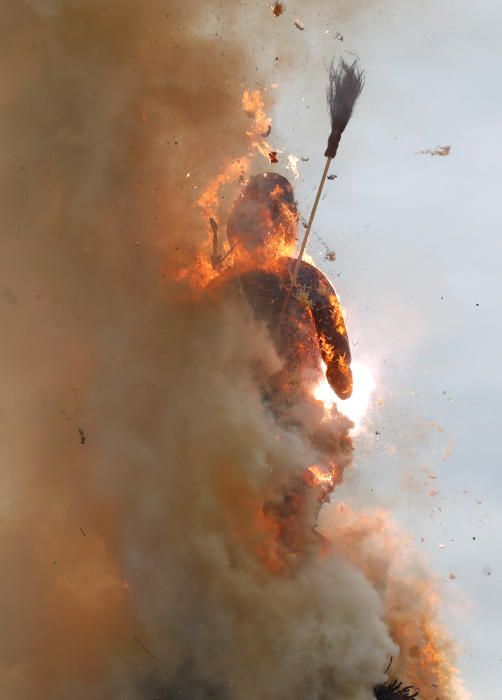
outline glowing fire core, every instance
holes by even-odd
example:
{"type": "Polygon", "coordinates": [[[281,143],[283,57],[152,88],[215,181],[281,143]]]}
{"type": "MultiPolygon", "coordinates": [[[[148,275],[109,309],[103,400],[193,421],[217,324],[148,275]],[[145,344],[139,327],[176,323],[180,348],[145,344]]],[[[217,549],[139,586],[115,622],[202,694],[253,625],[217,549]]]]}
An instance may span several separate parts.
{"type": "Polygon", "coordinates": [[[359,431],[362,427],[362,422],[367,412],[371,395],[375,388],[376,384],[372,373],[368,366],[356,360],[351,363],[351,367],[353,375],[353,390],[352,395],[349,399],[343,400],[339,399],[330,386],[323,371],[323,378],[317,385],[314,390],[314,398],[322,403],[327,411],[330,411],[335,405],[338,411],[350,419],[354,424],[353,433],[359,431]]]}

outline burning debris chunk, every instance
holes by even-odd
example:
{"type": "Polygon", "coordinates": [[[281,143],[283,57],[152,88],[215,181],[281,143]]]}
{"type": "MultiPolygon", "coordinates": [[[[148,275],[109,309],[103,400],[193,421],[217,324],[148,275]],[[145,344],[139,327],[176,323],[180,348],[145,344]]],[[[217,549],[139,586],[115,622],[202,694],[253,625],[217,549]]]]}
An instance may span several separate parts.
{"type": "Polygon", "coordinates": [[[274,17],[278,17],[282,15],[284,11],[284,6],[282,2],[276,1],[271,7],[274,17]]]}
{"type": "Polygon", "coordinates": [[[277,151],[272,151],[268,153],[268,157],[269,157],[271,163],[274,164],[278,163],[277,151]]]}
{"type": "Polygon", "coordinates": [[[449,144],[444,146],[439,146],[434,149],[427,149],[420,151],[420,153],[432,156],[444,157],[450,155],[451,149],[452,148],[449,144]]]}
{"type": "MultiPolygon", "coordinates": [[[[337,254],[334,250],[330,249],[328,245],[322,237],[317,234],[315,234],[316,239],[320,242],[324,249],[324,259],[328,262],[335,262],[337,258],[337,254]]],[[[304,223],[305,228],[307,223],[304,223]]]]}
{"type": "Polygon", "coordinates": [[[301,31],[303,31],[305,28],[304,24],[302,23],[300,19],[296,18],[294,23],[295,27],[296,27],[301,31]]]}

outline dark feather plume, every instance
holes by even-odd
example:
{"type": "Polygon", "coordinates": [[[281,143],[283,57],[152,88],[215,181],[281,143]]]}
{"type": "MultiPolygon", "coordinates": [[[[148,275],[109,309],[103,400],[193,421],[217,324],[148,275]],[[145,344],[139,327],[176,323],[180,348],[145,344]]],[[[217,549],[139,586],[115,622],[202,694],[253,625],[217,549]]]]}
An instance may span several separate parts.
{"type": "Polygon", "coordinates": [[[335,157],[340,139],[352,115],[355,105],[364,85],[364,72],[359,68],[357,58],[351,65],[341,59],[337,66],[333,60],[330,67],[329,80],[327,92],[327,101],[331,122],[331,131],[324,156],[331,158],[335,157]]]}
{"type": "Polygon", "coordinates": [[[401,682],[394,680],[378,686],[374,690],[376,700],[401,700],[418,698],[419,692],[412,686],[404,686],[401,682]]]}

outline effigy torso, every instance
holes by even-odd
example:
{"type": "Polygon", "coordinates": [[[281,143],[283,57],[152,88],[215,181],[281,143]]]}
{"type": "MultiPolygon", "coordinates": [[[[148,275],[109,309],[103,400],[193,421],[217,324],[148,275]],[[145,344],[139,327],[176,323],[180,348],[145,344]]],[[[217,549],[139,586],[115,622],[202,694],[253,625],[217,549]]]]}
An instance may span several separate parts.
{"type": "Polygon", "coordinates": [[[295,258],[279,258],[274,266],[248,270],[240,273],[237,278],[241,290],[254,312],[256,318],[266,323],[278,354],[285,364],[277,380],[286,393],[309,390],[320,378],[322,371],[321,358],[327,364],[336,356],[343,354],[350,360],[349,343],[336,293],[326,277],[315,267],[303,261],[300,262],[297,276],[294,280],[295,258]]]}

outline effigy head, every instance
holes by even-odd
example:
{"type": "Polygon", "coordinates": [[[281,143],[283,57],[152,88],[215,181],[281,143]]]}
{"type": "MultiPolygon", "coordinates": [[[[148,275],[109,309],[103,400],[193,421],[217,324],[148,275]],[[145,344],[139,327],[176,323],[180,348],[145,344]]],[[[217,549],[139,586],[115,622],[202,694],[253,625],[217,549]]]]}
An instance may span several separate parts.
{"type": "Polygon", "coordinates": [[[227,235],[231,245],[238,243],[250,252],[265,247],[278,254],[290,254],[297,240],[298,212],[291,183],[284,177],[275,173],[268,172],[250,177],[244,189],[240,194],[233,207],[227,222],[227,235]]]}

